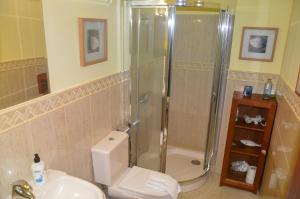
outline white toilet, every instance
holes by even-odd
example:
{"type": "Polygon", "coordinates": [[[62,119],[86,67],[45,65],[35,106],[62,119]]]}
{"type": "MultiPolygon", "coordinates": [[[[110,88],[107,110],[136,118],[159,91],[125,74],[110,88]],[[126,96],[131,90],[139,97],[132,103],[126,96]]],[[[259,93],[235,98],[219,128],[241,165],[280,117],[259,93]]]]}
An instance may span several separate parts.
{"type": "Polygon", "coordinates": [[[127,133],[113,131],[98,143],[91,149],[93,162],[95,181],[108,187],[108,195],[113,198],[126,199],[176,199],[180,191],[180,187],[176,180],[165,174],[150,170],[138,167],[128,168],[128,137],[127,133]]]}

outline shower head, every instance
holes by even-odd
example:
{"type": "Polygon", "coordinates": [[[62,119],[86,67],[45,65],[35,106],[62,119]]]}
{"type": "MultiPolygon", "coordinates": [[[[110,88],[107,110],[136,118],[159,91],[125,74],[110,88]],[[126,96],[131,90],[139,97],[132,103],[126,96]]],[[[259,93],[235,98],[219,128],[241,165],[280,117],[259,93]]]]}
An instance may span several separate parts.
{"type": "Polygon", "coordinates": [[[176,5],[179,6],[186,6],[187,4],[187,0],[176,0],[176,5]]]}
{"type": "Polygon", "coordinates": [[[203,7],[204,5],[204,1],[202,0],[195,0],[192,2],[188,2],[188,0],[176,0],[176,5],[179,6],[187,6],[189,5],[199,7],[203,7]]]}

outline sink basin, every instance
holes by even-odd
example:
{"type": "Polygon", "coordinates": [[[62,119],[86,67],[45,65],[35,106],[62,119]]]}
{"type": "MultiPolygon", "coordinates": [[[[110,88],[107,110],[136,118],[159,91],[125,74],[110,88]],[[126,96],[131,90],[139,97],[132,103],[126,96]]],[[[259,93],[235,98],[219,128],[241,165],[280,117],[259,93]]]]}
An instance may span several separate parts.
{"type": "Polygon", "coordinates": [[[64,172],[53,170],[47,170],[47,175],[48,179],[47,182],[43,185],[38,186],[33,184],[33,182],[30,182],[33,188],[36,199],[106,199],[104,194],[99,188],[92,184],[84,180],[68,175],[64,172]]]}

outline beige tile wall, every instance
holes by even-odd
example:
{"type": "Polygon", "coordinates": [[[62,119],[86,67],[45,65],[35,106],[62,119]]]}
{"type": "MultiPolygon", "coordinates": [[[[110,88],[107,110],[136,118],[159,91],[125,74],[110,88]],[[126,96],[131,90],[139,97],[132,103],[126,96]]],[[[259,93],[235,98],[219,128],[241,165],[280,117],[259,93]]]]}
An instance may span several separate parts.
{"type": "Polygon", "coordinates": [[[281,78],[279,85],[279,89],[283,95],[278,96],[278,107],[275,122],[274,124],[272,138],[266,165],[264,177],[261,191],[263,195],[271,196],[275,196],[278,198],[283,199],[287,197],[288,188],[291,182],[292,178],[294,174],[294,170],[298,159],[300,146],[300,114],[299,109],[294,109],[293,105],[298,104],[297,107],[299,107],[300,101],[299,97],[287,86],[285,82],[281,78]]]}
{"type": "Polygon", "coordinates": [[[166,54],[164,41],[167,33],[167,17],[158,16],[156,15],[157,9],[150,9],[138,10],[133,10],[133,31],[132,29],[133,38],[139,38],[139,40],[133,40],[132,51],[132,55],[133,57],[131,67],[132,89],[130,95],[132,101],[131,112],[131,121],[133,122],[138,120],[139,124],[135,126],[131,129],[132,143],[132,149],[137,152],[132,154],[133,160],[137,159],[137,164],[148,169],[159,170],[160,166],[160,155],[161,121],[162,102],[163,78],[165,67],[165,54],[166,54]]]}
{"type": "Polygon", "coordinates": [[[42,8],[42,0],[14,0],[16,1],[8,0],[0,0],[0,23],[1,27],[0,50],[0,62],[25,59],[37,57],[46,57],[46,48],[44,32],[44,28],[42,8]]]}
{"type": "Polygon", "coordinates": [[[160,142],[161,122],[162,100],[162,83],[163,67],[164,61],[162,57],[154,58],[153,61],[149,61],[146,63],[140,66],[139,89],[139,94],[140,98],[145,95],[148,95],[148,99],[143,103],[139,103],[139,118],[140,122],[138,128],[137,139],[137,143],[141,143],[137,147],[138,164],[150,169],[159,170],[160,163],[158,158],[153,159],[151,164],[147,163],[148,156],[154,156],[158,157],[160,153],[160,142]]]}
{"type": "Polygon", "coordinates": [[[85,92],[79,98],[80,92],[78,87],[55,95],[69,97],[63,101],[70,101],[62,105],[57,102],[55,96],[46,97],[40,102],[47,106],[43,113],[31,119],[26,118],[25,112],[18,111],[18,115],[22,114],[24,121],[16,127],[12,127],[0,134],[0,198],[4,198],[10,193],[11,189],[10,184],[15,180],[22,178],[27,179],[31,179],[31,172],[30,167],[34,153],[39,153],[42,159],[45,161],[47,168],[57,169],[65,171],[70,174],[93,182],[92,162],[90,148],[95,144],[112,130],[123,124],[123,104],[122,100],[123,96],[122,92],[125,81],[117,81],[114,76],[98,80],[103,83],[100,89],[96,89],[94,82],[81,86],[87,90],[94,90],[94,92],[85,92]],[[74,93],[68,95],[64,92],[74,93]]]}
{"type": "Polygon", "coordinates": [[[214,64],[216,51],[217,33],[216,29],[218,20],[218,15],[210,14],[176,14],[176,24],[174,48],[174,63],[172,68],[171,87],[170,109],[169,114],[169,125],[168,144],[175,146],[196,150],[205,151],[208,127],[209,115],[210,99],[213,80],[214,64]]]}
{"type": "Polygon", "coordinates": [[[48,73],[47,60],[46,58],[34,58],[30,59],[20,60],[0,63],[0,110],[40,96],[44,94],[39,94],[38,86],[37,75],[43,73],[48,73]]]}

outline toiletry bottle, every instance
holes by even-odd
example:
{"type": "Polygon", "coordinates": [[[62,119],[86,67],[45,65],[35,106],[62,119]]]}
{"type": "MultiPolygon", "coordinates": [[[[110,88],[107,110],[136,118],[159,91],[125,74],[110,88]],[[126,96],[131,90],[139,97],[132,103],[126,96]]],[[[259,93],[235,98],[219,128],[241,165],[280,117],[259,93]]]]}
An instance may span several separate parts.
{"type": "Polygon", "coordinates": [[[268,79],[264,86],[263,99],[270,99],[272,91],[273,84],[271,80],[272,79],[268,79]]]}
{"type": "Polygon", "coordinates": [[[34,161],[32,165],[32,171],[34,183],[37,185],[41,185],[45,183],[47,179],[46,178],[45,171],[45,167],[44,162],[40,160],[40,158],[38,154],[34,154],[34,161]]]}

